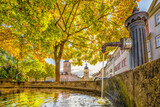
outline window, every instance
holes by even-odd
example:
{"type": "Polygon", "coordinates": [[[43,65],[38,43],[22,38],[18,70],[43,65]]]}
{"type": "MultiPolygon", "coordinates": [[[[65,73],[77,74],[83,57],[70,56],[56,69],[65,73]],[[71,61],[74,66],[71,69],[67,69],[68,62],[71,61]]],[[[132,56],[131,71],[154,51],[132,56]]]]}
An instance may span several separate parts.
{"type": "Polygon", "coordinates": [[[147,51],[150,52],[150,39],[147,43],[147,51]]]}
{"type": "Polygon", "coordinates": [[[111,68],[110,73],[112,73],[112,69],[111,68]]]}
{"type": "Polygon", "coordinates": [[[125,53],[124,52],[124,50],[121,50],[121,54],[125,53]]]}
{"type": "Polygon", "coordinates": [[[124,64],[125,60],[123,58],[122,63],[122,69],[125,65],[125,62],[124,64]]]}
{"type": "Polygon", "coordinates": [[[118,51],[118,52],[115,56],[115,60],[117,60],[120,56],[120,51],[118,51]]]}
{"type": "Polygon", "coordinates": [[[120,64],[120,62],[117,66],[117,70],[120,70],[121,69],[120,64]]]}
{"type": "Polygon", "coordinates": [[[106,74],[108,77],[108,72],[106,74]]]}
{"type": "Polygon", "coordinates": [[[127,66],[126,59],[125,57],[124,62],[124,66],[127,66]]]}
{"type": "Polygon", "coordinates": [[[114,67],[116,73],[117,70],[117,66],[114,67]]]}
{"type": "Polygon", "coordinates": [[[157,15],[156,13],[156,25],[160,24],[160,13],[159,11],[157,15]]]}
{"type": "Polygon", "coordinates": [[[157,48],[160,47],[160,35],[156,37],[156,46],[157,48]]]}

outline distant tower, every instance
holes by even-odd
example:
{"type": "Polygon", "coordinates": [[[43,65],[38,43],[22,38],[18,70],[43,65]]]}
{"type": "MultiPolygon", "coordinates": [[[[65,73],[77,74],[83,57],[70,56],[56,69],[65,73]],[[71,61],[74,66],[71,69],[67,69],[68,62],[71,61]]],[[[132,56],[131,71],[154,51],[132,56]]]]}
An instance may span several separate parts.
{"type": "Polygon", "coordinates": [[[89,70],[87,66],[87,63],[86,66],[84,68],[84,80],[89,80],[89,70]]]}
{"type": "Polygon", "coordinates": [[[63,72],[69,74],[71,73],[71,63],[67,60],[66,59],[63,63],[63,72]]]}

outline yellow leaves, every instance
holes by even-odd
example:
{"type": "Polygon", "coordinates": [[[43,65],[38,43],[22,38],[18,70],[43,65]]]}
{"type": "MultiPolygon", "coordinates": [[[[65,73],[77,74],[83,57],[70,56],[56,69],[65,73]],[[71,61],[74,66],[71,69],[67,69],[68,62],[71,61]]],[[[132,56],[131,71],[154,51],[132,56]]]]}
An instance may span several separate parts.
{"type": "Polygon", "coordinates": [[[39,14],[43,8],[44,7],[39,7],[35,8],[35,9],[39,14]]]}
{"type": "Polygon", "coordinates": [[[40,22],[41,26],[41,30],[42,32],[46,30],[47,29],[49,24],[51,21],[52,19],[53,21],[53,17],[51,13],[52,12],[46,12],[46,15],[45,13],[43,17],[42,17],[40,22]]]}
{"type": "Polygon", "coordinates": [[[142,0],[137,0],[135,1],[140,2],[142,0]]]}
{"type": "Polygon", "coordinates": [[[30,16],[32,20],[33,19],[36,20],[38,19],[34,16],[30,16]]]}
{"type": "MultiPolygon", "coordinates": [[[[74,3],[66,1],[68,4],[64,10],[65,4],[63,0],[58,0],[59,9],[58,9],[54,0],[50,0],[50,3],[43,0],[34,4],[33,0],[31,0],[29,6],[27,3],[22,5],[16,4],[18,8],[19,7],[24,7],[16,13],[17,10],[10,6],[14,9],[9,12],[6,18],[7,21],[5,22],[7,26],[16,24],[15,28],[11,28],[15,30],[7,32],[6,30],[2,32],[0,28],[0,40],[4,40],[6,41],[0,42],[0,47],[17,57],[21,59],[20,54],[25,58],[25,54],[33,56],[33,58],[38,60],[44,63],[44,59],[48,56],[54,58],[54,46],[59,46],[64,40],[68,41],[65,43],[64,50],[62,56],[64,59],[68,59],[75,58],[75,61],[77,61],[77,64],[81,63],[81,60],[91,60],[90,62],[94,63],[101,59],[100,53],[102,44],[107,42],[118,41],[123,36],[127,36],[126,29],[121,27],[124,23],[125,19],[131,14],[133,8],[137,3],[133,0],[106,0],[106,3],[101,1],[81,1],[78,8],[78,1],[75,6],[74,3]],[[17,36],[11,34],[15,32],[20,35],[24,33],[27,43],[29,40],[32,45],[26,45],[22,46],[22,50],[20,50],[20,44],[18,44],[16,48],[14,45],[16,39],[17,41],[17,36]],[[36,39],[42,39],[43,44],[42,44],[36,39]],[[69,41],[74,43],[69,47],[69,41]],[[68,33],[70,35],[67,40],[68,33]],[[28,10],[24,13],[23,10],[28,10]],[[14,19],[10,16],[15,16],[14,19]],[[6,40],[5,37],[10,38],[6,40]],[[44,44],[43,48],[40,46],[44,44]],[[19,17],[16,17],[18,13],[19,17]],[[62,12],[63,14],[61,18],[62,12]],[[33,36],[33,38],[30,37],[33,36]]],[[[141,0],[137,0],[138,3],[141,0]]]]}

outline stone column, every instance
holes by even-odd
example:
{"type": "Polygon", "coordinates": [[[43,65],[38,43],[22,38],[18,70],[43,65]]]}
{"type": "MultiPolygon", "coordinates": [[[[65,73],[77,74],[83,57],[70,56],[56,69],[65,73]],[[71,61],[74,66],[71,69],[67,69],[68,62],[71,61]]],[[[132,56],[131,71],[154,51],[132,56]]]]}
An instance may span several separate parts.
{"type": "Polygon", "coordinates": [[[136,6],[133,10],[132,15],[126,20],[125,25],[129,31],[130,33],[130,35],[132,39],[131,57],[131,67],[134,68],[143,64],[147,62],[147,58],[146,43],[145,29],[145,25],[148,15],[148,13],[143,11],[139,11],[137,7],[136,6]]]}

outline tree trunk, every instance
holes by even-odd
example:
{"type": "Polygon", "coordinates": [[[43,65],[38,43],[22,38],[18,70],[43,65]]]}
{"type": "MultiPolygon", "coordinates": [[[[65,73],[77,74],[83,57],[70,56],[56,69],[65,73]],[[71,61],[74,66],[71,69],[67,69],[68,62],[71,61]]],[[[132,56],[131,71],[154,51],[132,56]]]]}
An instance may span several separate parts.
{"type": "Polygon", "coordinates": [[[60,45],[55,47],[54,55],[55,59],[55,67],[56,65],[55,70],[55,74],[56,80],[54,81],[59,82],[60,80],[60,61],[62,56],[64,45],[66,41],[63,41],[60,45]],[[59,53],[57,50],[59,46],[59,53]]]}
{"type": "Polygon", "coordinates": [[[54,63],[56,63],[55,66],[56,64],[55,70],[56,68],[55,72],[56,76],[55,75],[56,79],[56,82],[59,82],[60,80],[60,60],[58,60],[54,63]]]}

